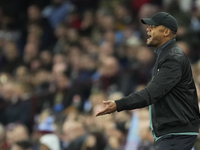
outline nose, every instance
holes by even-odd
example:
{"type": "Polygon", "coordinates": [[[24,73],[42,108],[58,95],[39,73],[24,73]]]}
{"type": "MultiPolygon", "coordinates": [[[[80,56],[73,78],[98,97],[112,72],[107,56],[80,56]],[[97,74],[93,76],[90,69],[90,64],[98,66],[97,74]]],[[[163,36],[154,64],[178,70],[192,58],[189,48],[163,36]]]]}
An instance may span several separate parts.
{"type": "Polygon", "coordinates": [[[151,30],[150,26],[149,25],[146,29],[147,32],[151,30]]]}

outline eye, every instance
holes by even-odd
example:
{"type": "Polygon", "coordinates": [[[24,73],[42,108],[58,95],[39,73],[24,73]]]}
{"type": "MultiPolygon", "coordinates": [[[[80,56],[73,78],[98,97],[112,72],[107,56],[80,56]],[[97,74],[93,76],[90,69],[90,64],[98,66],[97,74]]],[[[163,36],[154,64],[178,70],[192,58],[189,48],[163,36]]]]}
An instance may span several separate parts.
{"type": "Polygon", "coordinates": [[[148,26],[152,29],[157,27],[158,26],[152,25],[148,26]]]}

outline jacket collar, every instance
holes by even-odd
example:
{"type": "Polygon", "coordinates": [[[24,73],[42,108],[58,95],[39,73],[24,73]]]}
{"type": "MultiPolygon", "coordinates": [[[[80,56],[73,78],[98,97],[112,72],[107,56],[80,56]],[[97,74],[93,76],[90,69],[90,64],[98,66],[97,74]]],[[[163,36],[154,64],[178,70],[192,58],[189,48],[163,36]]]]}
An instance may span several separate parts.
{"type": "Polygon", "coordinates": [[[172,43],[173,43],[177,40],[176,39],[172,39],[168,41],[156,49],[155,52],[157,55],[157,57],[160,55],[162,50],[172,43]]]}

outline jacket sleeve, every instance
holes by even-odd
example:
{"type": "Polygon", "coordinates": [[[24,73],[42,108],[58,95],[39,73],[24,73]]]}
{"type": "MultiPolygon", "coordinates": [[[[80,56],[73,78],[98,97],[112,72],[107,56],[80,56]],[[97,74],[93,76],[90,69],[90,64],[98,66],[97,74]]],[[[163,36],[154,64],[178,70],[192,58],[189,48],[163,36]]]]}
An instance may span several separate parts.
{"type": "Polygon", "coordinates": [[[151,82],[142,90],[138,92],[130,94],[130,95],[119,100],[116,100],[115,102],[117,106],[117,111],[128,110],[145,107],[150,105],[154,103],[158,100],[159,100],[169,92],[180,80],[182,76],[182,72],[181,65],[177,60],[173,59],[167,59],[161,66],[159,70],[156,75],[152,78],[151,82]]]}

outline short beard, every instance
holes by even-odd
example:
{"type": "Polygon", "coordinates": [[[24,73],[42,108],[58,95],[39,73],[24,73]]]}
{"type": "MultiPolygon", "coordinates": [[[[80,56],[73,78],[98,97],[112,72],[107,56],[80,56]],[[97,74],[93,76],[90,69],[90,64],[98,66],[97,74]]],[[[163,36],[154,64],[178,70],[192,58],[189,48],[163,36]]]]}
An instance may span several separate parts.
{"type": "Polygon", "coordinates": [[[146,45],[149,47],[156,47],[157,48],[160,41],[158,38],[154,38],[154,43],[153,40],[148,44],[146,45]],[[155,41],[156,41],[156,42],[155,43],[155,41]]]}
{"type": "Polygon", "coordinates": [[[151,43],[150,43],[146,45],[149,47],[155,47],[157,46],[151,43]]]}

